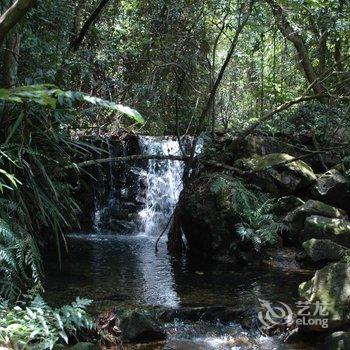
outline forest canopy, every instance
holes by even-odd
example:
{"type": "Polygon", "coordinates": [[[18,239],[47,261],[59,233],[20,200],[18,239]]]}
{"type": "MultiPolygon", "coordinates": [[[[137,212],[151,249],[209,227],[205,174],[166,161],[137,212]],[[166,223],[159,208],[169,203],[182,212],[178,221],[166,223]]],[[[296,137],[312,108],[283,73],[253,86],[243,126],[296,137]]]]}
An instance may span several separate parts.
{"type": "MultiPolygon", "coordinates": [[[[237,168],[232,155],[223,155],[252,133],[272,137],[286,137],[290,144],[298,140],[299,151],[316,156],[321,164],[318,171],[329,170],[321,155],[331,150],[336,152],[344,176],[349,176],[350,162],[348,154],[350,122],[350,4],[346,0],[62,0],[5,0],[0,3],[0,314],[0,343],[25,346],[33,341],[44,344],[42,348],[52,348],[56,342],[69,343],[68,334],[95,327],[85,310],[91,301],[78,298],[70,305],[54,310],[41,298],[45,288],[43,254],[53,247],[60,265],[62,251],[67,250],[65,234],[70,228],[79,226],[80,207],[75,197],[82,176],[87,174],[86,166],[110,162],[109,153],[99,147],[101,139],[122,134],[172,135],[179,140],[185,134],[191,139],[190,151],[177,155],[171,160],[185,160],[184,189],[190,188],[189,179],[195,161],[197,136],[208,137],[212,142],[201,156],[199,163],[243,177],[258,171],[237,168]],[[43,312],[46,319],[38,326],[35,321],[43,312]],[[19,329],[6,328],[14,319],[19,329]],[[28,327],[23,323],[28,317],[32,322],[28,327]],[[301,139],[309,140],[306,148],[301,139]],[[216,149],[218,142],[224,151],[216,149]],[[45,328],[48,319],[50,331],[45,328]]],[[[233,210],[241,213],[240,234],[258,246],[277,242],[276,231],[286,229],[286,224],[271,220],[273,214],[258,211],[265,206],[270,208],[270,196],[240,180],[234,184],[242,201],[233,210]],[[261,224],[264,239],[256,236],[261,224]]],[[[223,194],[233,200],[225,178],[213,187],[217,197],[223,194]]],[[[283,155],[281,166],[292,163],[297,159],[283,155]]],[[[124,155],[123,160],[145,159],[128,157],[124,155]]],[[[311,170],[313,182],[317,176],[311,170]]]]}

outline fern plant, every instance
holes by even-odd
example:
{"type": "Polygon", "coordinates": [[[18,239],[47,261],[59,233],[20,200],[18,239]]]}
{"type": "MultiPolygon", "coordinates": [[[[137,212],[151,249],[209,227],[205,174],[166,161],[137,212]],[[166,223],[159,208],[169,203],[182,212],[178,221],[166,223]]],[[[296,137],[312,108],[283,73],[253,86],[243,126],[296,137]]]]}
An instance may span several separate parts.
{"type": "Polygon", "coordinates": [[[233,178],[224,175],[212,183],[211,189],[216,195],[220,196],[222,201],[230,202],[232,210],[241,218],[241,222],[236,225],[235,235],[238,235],[239,239],[252,245],[257,250],[264,246],[273,245],[277,242],[278,232],[284,230],[288,230],[288,226],[279,220],[275,215],[271,214],[270,210],[275,201],[266,194],[261,192],[259,188],[253,185],[247,184],[242,180],[238,178],[233,178]]]}
{"type": "Polygon", "coordinates": [[[15,306],[11,306],[8,301],[0,300],[0,345],[7,348],[14,349],[28,349],[39,350],[52,349],[57,343],[68,344],[70,336],[76,337],[78,332],[84,330],[91,330],[95,328],[94,322],[85,309],[91,302],[90,300],[78,298],[70,305],[66,305],[60,308],[52,308],[44,301],[40,295],[36,295],[34,299],[28,300],[24,302],[18,302],[15,306]]]}
{"type": "Polygon", "coordinates": [[[0,173],[0,263],[1,295],[15,300],[20,292],[35,284],[39,284],[42,273],[40,254],[36,242],[39,238],[51,242],[50,235],[54,237],[59,258],[65,229],[71,225],[77,225],[79,208],[73,197],[74,171],[80,171],[73,166],[76,158],[91,157],[91,152],[97,152],[97,148],[73,138],[71,130],[80,130],[83,124],[88,126],[90,121],[86,120],[83,110],[74,108],[74,104],[88,104],[108,109],[114,113],[127,115],[133,122],[143,124],[143,118],[137,111],[113,102],[90,96],[80,92],[64,91],[52,85],[34,85],[11,89],[0,89],[0,173]]]}

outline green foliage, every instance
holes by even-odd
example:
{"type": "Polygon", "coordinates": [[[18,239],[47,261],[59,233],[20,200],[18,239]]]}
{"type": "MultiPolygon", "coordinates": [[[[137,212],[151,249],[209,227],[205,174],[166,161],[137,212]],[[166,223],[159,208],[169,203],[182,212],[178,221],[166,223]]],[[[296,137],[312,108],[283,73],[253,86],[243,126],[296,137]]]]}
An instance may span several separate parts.
{"type": "Polygon", "coordinates": [[[138,123],[143,124],[144,121],[140,113],[129,107],[99,98],[98,97],[90,96],[81,92],[68,91],[64,91],[50,84],[39,84],[35,85],[31,85],[12,89],[0,89],[0,100],[18,103],[22,103],[27,100],[47,107],[56,108],[59,106],[63,106],[67,105],[71,106],[75,103],[81,103],[86,102],[127,116],[138,123]]]}
{"type": "Polygon", "coordinates": [[[41,257],[36,244],[31,235],[26,232],[22,232],[22,228],[18,225],[16,233],[6,220],[0,219],[0,286],[1,284],[0,292],[3,296],[13,301],[15,298],[21,291],[34,283],[37,287],[41,289],[41,278],[42,272],[41,257]]]}
{"type": "Polygon", "coordinates": [[[274,202],[268,195],[261,192],[256,186],[247,184],[237,178],[229,178],[221,177],[214,180],[211,186],[211,191],[219,197],[221,202],[230,203],[230,208],[240,217],[242,222],[237,225],[236,232],[240,240],[252,245],[257,251],[263,247],[273,245],[277,242],[278,232],[284,230],[288,230],[288,226],[282,223],[279,218],[270,212],[274,202]]]}
{"type": "Polygon", "coordinates": [[[33,299],[17,302],[14,306],[10,305],[8,301],[0,300],[0,345],[7,348],[18,349],[36,349],[38,350],[51,349],[57,344],[68,344],[71,336],[77,337],[77,333],[84,330],[91,330],[96,327],[91,317],[87,313],[86,308],[92,301],[77,297],[75,302],[70,305],[66,305],[59,308],[53,308],[48,305],[39,294],[33,299]]]}
{"type": "Polygon", "coordinates": [[[84,118],[73,105],[79,102],[85,102],[128,115],[133,121],[144,122],[139,113],[127,107],[81,93],[61,90],[51,84],[27,86],[13,89],[0,89],[0,108],[2,108],[0,137],[3,141],[0,145],[0,256],[0,277],[2,281],[1,294],[13,301],[23,291],[34,285],[39,285],[42,274],[40,255],[36,243],[37,239],[44,242],[55,242],[59,259],[64,230],[71,225],[78,225],[77,218],[80,210],[73,197],[75,174],[80,169],[68,170],[76,158],[90,157],[96,148],[72,137],[71,129],[77,128],[84,118]]]}

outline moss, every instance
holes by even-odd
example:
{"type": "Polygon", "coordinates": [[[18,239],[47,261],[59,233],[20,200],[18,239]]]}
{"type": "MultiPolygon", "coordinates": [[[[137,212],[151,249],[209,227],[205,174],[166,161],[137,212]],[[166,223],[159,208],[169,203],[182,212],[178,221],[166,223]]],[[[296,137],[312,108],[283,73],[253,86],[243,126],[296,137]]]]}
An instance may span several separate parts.
{"type": "MultiPolygon", "coordinates": [[[[253,170],[263,170],[269,167],[288,161],[292,160],[294,157],[284,153],[273,153],[265,156],[252,158],[251,163],[253,170]]],[[[296,161],[289,163],[281,165],[292,170],[300,172],[307,177],[315,181],[316,177],[311,167],[304,162],[300,160],[296,160],[296,161]]]]}

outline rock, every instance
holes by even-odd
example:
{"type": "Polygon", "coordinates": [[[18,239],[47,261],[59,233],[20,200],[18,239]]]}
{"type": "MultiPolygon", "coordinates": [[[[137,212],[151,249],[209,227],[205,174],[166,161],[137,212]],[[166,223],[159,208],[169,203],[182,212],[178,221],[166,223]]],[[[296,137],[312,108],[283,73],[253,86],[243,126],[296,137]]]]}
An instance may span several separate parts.
{"type": "MultiPolygon", "coordinates": [[[[336,263],[332,263],[317,271],[312,279],[299,285],[299,296],[311,303],[311,315],[315,312],[316,304],[321,305],[325,312],[327,312],[327,316],[323,316],[328,320],[328,327],[324,328],[315,326],[306,326],[306,327],[316,331],[323,331],[336,328],[349,323],[350,279],[350,263],[337,262],[336,263]]],[[[316,315],[315,318],[320,316],[316,315]]]]}
{"type": "Polygon", "coordinates": [[[74,350],[97,350],[101,348],[96,344],[91,343],[87,342],[80,342],[75,345],[71,347],[69,347],[69,349],[74,350]]]}
{"type": "Polygon", "coordinates": [[[217,174],[213,179],[209,185],[207,179],[203,184],[197,181],[196,186],[187,193],[184,202],[184,209],[181,216],[182,227],[190,250],[202,255],[209,255],[212,257],[217,253],[222,256],[222,249],[227,248],[232,241],[236,224],[241,220],[232,207],[230,199],[235,190],[235,182],[227,179],[217,174]]]}
{"type": "Polygon", "coordinates": [[[293,230],[298,231],[302,230],[304,226],[306,218],[313,215],[317,215],[330,218],[337,218],[342,219],[346,218],[346,213],[342,209],[336,208],[319,201],[315,200],[309,200],[303,204],[292,211],[285,216],[284,221],[290,224],[293,230]]]}
{"type": "Polygon", "coordinates": [[[327,239],[315,239],[313,238],[304,242],[302,245],[305,250],[310,258],[315,262],[322,261],[339,261],[347,258],[345,257],[350,255],[350,250],[346,248],[327,239]]]}
{"type": "Polygon", "coordinates": [[[304,228],[304,240],[308,237],[329,239],[339,244],[345,245],[346,247],[350,247],[350,221],[342,219],[329,218],[327,217],[316,215],[311,216],[306,218],[304,228]]]}
{"type": "Polygon", "coordinates": [[[298,207],[303,205],[305,202],[301,199],[295,196],[283,196],[285,197],[280,197],[276,202],[271,209],[271,212],[275,214],[280,216],[284,215],[298,207]]]}
{"type": "Polygon", "coordinates": [[[288,153],[293,151],[293,148],[275,137],[256,134],[251,134],[238,142],[235,140],[228,145],[227,150],[236,159],[243,158],[247,158],[258,155],[259,156],[264,156],[268,154],[275,153],[288,153]]]}
{"type": "Polygon", "coordinates": [[[129,342],[142,343],[155,341],[160,340],[165,340],[166,336],[165,332],[161,328],[157,321],[147,314],[141,313],[133,310],[130,314],[125,316],[121,321],[119,326],[122,332],[124,340],[129,342]]]}
{"type": "Polygon", "coordinates": [[[323,349],[326,350],[350,350],[350,332],[339,331],[333,333],[329,336],[325,338],[323,349]]]}
{"type": "Polygon", "coordinates": [[[346,210],[350,210],[350,183],[337,169],[332,169],[322,175],[317,179],[316,184],[312,187],[311,192],[315,197],[332,205],[342,208],[346,210]]]}
{"type": "Polygon", "coordinates": [[[234,163],[236,166],[248,171],[252,171],[252,174],[248,175],[251,182],[259,186],[264,190],[279,195],[288,195],[296,192],[310,185],[314,181],[317,179],[311,167],[301,160],[283,164],[283,162],[288,161],[293,159],[293,157],[284,153],[273,153],[265,156],[258,156],[248,159],[240,159],[234,163]]]}

